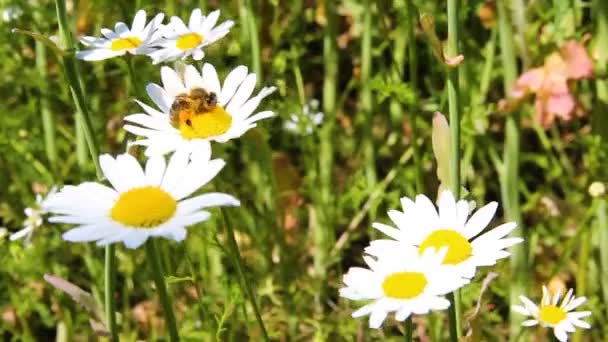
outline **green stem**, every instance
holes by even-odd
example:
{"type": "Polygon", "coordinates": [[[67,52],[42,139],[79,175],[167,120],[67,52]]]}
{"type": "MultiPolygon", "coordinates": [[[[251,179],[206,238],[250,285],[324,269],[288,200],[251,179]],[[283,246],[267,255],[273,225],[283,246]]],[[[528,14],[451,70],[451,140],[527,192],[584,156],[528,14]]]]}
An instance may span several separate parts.
{"type": "MultiPolygon", "coordinates": [[[[516,113],[511,113],[507,118],[505,126],[505,143],[502,167],[499,172],[502,199],[506,220],[517,222],[518,228],[513,232],[512,236],[526,237],[521,224],[521,217],[518,187],[520,136],[519,121],[516,113]]],[[[513,33],[505,0],[497,2],[500,47],[504,78],[504,91],[507,97],[517,77],[515,51],[513,44],[513,33]]],[[[525,242],[511,248],[511,281],[509,289],[509,297],[510,303],[517,303],[519,296],[526,292],[528,273],[525,242]]],[[[521,329],[522,316],[509,309],[510,327],[509,333],[510,341],[516,341],[521,329]]]]}
{"type": "MultiPolygon", "coordinates": [[[[77,133],[82,132],[86,141],[90,155],[93,161],[98,179],[102,179],[102,172],[99,164],[98,155],[98,147],[94,138],[92,126],[85,99],[81,83],[81,78],[73,54],[69,53],[63,57],[64,72],[69,84],[73,100],[76,106],[77,117],[76,124],[77,133]]],[[[118,334],[116,330],[115,317],[115,304],[113,286],[115,274],[115,267],[112,267],[115,252],[112,246],[108,245],[106,248],[105,273],[105,310],[110,330],[110,335],[117,340],[118,334]]],[[[65,0],[55,0],[57,17],[62,37],[64,44],[69,52],[73,52],[75,47],[67,17],[65,0]]]]}
{"type": "Polygon", "coordinates": [[[170,341],[176,342],[179,341],[179,336],[175,317],[171,300],[169,296],[164,278],[164,272],[161,263],[161,259],[154,239],[149,239],[145,245],[147,257],[149,261],[156,286],[163,310],[166,325],[169,331],[170,341]]]}
{"type": "MultiPolygon", "coordinates": [[[[450,168],[450,176],[453,194],[456,199],[460,198],[460,126],[459,72],[458,66],[448,69],[448,78],[447,83],[448,95],[449,118],[451,139],[450,168]]],[[[448,0],[447,4],[448,16],[448,30],[447,53],[450,58],[458,55],[459,41],[459,21],[458,17],[459,11],[459,0],[448,0]]],[[[458,341],[461,336],[460,319],[460,298],[458,290],[448,296],[451,303],[449,311],[450,338],[452,342],[458,341]]]]}
{"type": "Polygon", "coordinates": [[[421,193],[424,188],[423,172],[420,151],[420,149],[417,143],[418,137],[418,68],[416,48],[415,30],[417,23],[417,13],[411,0],[406,1],[408,21],[407,22],[407,33],[406,33],[408,45],[409,69],[409,76],[412,92],[412,100],[409,109],[411,120],[412,131],[411,136],[411,145],[413,149],[414,168],[415,176],[416,192],[421,193]]]}
{"type": "Polygon", "coordinates": [[[361,67],[360,84],[361,88],[360,107],[363,113],[362,120],[366,128],[362,144],[365,163],[365,170],[367,181],[367,188],[371,191],[374,187],[377,181],[375,165],[375,157],[372,132],[374,126],[370,123],[373,121],[373,104],[370,83],[371,64],[372,58],[371,43],[372,21],[372,13],[370,0],[363,0],[363,7],[368,10],[363,11],[363,21],[361,51],[361,67]]]}
{"type": "MultiPolygon", "coordinates": [[[[66,77],[69,85],[73,100],[76,106],[77,114],[82,118],[82,128],[84,132],[84,136],[99,179],[103,178],[98,159],[98,148],[95,141],[91,122],[82,87],[80,81],[80,76],[73,53],[69,53],[63,57],[63,64],[66,77]]],[[[68,51],[73,52],[75,48],[70,29],[68,24],[65,4],[65,0],[57,0],[55,1],[58,20],[64,43],[68,51]]]]}
{"type": "Polygon", "coordinates": [[[257,84],[261,84],[262,80],[262,76],[261,55],[258,32],[255,13],[254,13],[251,0],[245,0],[246,4],[246,12],[247,14],[246,19],[247,19],[246,23],[248,27],[249,37],[251,52],[253,68],[254,71],[257,76],[257,84]]]}
{"type": "Polygon", "coordinates": [[[405,324],[405,333],[404,338],[405,336],[405,341],[410,342],[414,341],[413,340],[413,326],[412,317],[411,315],[406,319],[405,324]]]}
{"type": "Polygon", "coordinates": [[[270,341],[256,301],[255,295],[244,273],[243,268],[241,255],[236,240],[234,230],[230,221],[229,216],[224,214],[222,209],[222,217],[223,217],[230,250],[230,255],[237,270],[240,285],[243,292],[245,292],[251,303],[258,324],[261,331],[264,341],[270,341]]]}
{"type": "Polygon", "coordinates": [[[599,262],[601,273],[601,284],[604,307],[608,309],[608,248],[604,247],[608,245],[608,207],[606,199],[599,199],[596,213],[597,221],[597,227],[599,238],[599,254],[600,262],[599,262]]]}
{"type": "Polygon", "coordinates": [[[43,43],[37,41],[35,46],[36,58],[36,66],[40,79],[39,88],[41,93],[40,100],[40,109],[42,121],[47,158],[54,177],[57,177],[57,155],[55,127],[55,123],[49,106],[48,91],[48,85],[47,56],[45,47],[43,43]]]}
{"type": "Polygon", "coordinates": [[[115,248],[114,244],[109,244],[105,250],[105,272],[104,276],[105,282],[104,286],[105,296],[105,309],[106,319],[110,333],[111,341],[115,342],[119,341],[115,312],[115,302],[114,298],[115,282],[115,248]]]}
{"type": "MultiPolygon", "coordinates": [[[[576,275],[576,294],[578,297],[582,297],[586,295],[587,289],[587,281],[589,257],[590,253],[591,235],[589,230],[585,229],[582,233],[581,239],[581,243],[579,247],[579,251],[578,268],[576,275]]],[[[583,334],[582,329],[577,329],[574,335],[572,340],[575,342],[580,342],[582,338],[583,334]]]]}
{"type": "Polygon", "coordinates": [[[314,226],[314,244],[315,248],[314,261],[314,269],[317,282],[316,310],[321,312],[326,289],[326,269],[328,262],[328,254],[333,245],[335,237],[335,229],[333,224],[334,216],[334,209],[332,204],[333,192],[332,176],[334,157],[333,153],[334,129],[336,122],[336,95],[338,64],[338,59],[336,41],[336,3],[332,1],[325,1],[325,11],[327,22],[324,32],[323,43],[324,78],[323,83],[323,109],[326,119],[319,135],[319,160],[318,164],[319,184],[319,193],[315,195],[316,213],[319,221],[314,226]]]}
{"type": "MultiPolygon", "coordinates": [[[[306,99],[305,95],[304,84],[302,75],[301,70],[299,66],[298,60],[294,58],[292,62],[292,70],[294,75],[300,106],[304,106],[306,103],[306,99]]],[[[294,55],[295,57],[295,52],[294,55]]]]}
{"type": "Polygon", "coordinates": [[[131,90],[131,94],[140,100],[144,100],[145,97],[142,91],[143,88],[139,86],[139,83],[136,76],[135,69],[136,71],[135,65],[134,67],[135,61],[134,56],[130,56],[126,62],[127,65],[130,82],[131,90]]]}

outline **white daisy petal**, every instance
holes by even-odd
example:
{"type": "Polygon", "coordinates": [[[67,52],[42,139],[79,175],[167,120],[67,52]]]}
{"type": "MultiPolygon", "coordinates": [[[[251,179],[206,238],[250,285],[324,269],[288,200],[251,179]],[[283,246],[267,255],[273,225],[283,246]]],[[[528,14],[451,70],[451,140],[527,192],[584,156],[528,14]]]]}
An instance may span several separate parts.
{"type": "Polygon", "coordinates": [[[147,114],[139,113],[129,115],[124,119],[129,123],[124,125],[124,130],[146,138],[132,143],[146,147],[145,155],[165,154],[180,150],[185,153],[192,153],[191,159],[208,158],[211,152],[210,141],[223,143],[241,136],[248,130],[256,126],[257,121],[274,116],[273,111],[254,112],[264,98],[274,91],[275,87],[265,87],[255,96],[250,98],[254,88],[256,78],[254,74],[247,75],[247,68],[242,66],[235,69],[228,75],[222,87],[215,68],[210,63],[205,63],[200,74],[194,66],[187,65],[182,74],[168,67],[162,67],[161,74],[163,87],[152,83],[146,86],[147,93],[159,110],[138,102],[147,114]],[[192,92],[196,88],[204,90],[203,94],[215,93],[218,105],[193,105],[202,102],[196,98],[201,92],[192,92]],[[185,96],[193,101],[182,101],[179,106],[174,106],[175,98],[179,95],[185,96]],[[218,124],[209,125],[209,120],[216,120],[213,116],[217,116],[218,124]]]}
{"type": "MultiPolygon", "coordinates": [[[[440,256],[432,250],[425,251],[422,256],[415,250],[408,252],[403,252],[395,241],[386,241],[395,243],[397,248],[387,248],[378,251],[376,256],[365,255],[364,260],[370,268],[353,267],[344,275],[343,280],[345,287],[339,290],[340,296],[353,300],[374,301],[353,312],[352,317],[359,317],[369,315],[370,328],[379,328],[389,313],[395,312],[395,318],[399,321],[403,321],[412,314],[425,314],[432,310],[445,310],[451,304],[442,294],[453,291],[464,284],[458,273],[452,272],[446,272],[441,263],[448,249],[443,248],[440,256]],[[444,293],[437,292],[440,288],[445,289],[444,293]],[[418,289],[412,292],[412,286],[418,289]]],[[[370,247],[378,245],[380,241],[376,240],[371,243],[370,247]]]]}
{"type": "Polygon", "coordinates": [[[494,216],[499,203],[495,202],[491,202],[478,210],[472,215],[466,224],[464,229],[462,232],[464,236],[468,238],[472,238],[479,234],[483,230],[485,229],[494,216]]]}
{"type": "Polygon", "coordinates": [[[242,106],[245,102],[251,95],[255,87],[257,78],[255,74],[252,73],[247,76],[241,84],[233,97],[225,109],[229,112],[234,112],[242,106]]]}
{"type": "Polygon", "coordinates": [[[219,78],[216,69],[210,63],[205,63],[202,68],[202,78],[205,85],[205,88],[212,92],[216,94],[220,94],[221,88],[219,78]]]}
{"type": "Polygon", "coordinates": [[[40,198],[40,203],[44,202],[44,209],[55,216],[48,218],[49,222],[72,224],[78,225],[63,234],[64,240],[75,242],[95,241],[98,246],[121,242],[128,248],[138,248],[150,237],[161,237],[181,241],[187,236],[186,227],[207,220],[211,214],[200,209],[221,206],[239,205],[238,200],[230,195],[219,193],[208,193],[191,198],[187,197],[219,172],[216,162],[200,158],[191,161],[188,154],[175,153],[166,165],[165,157],[158,155],[149,158],[144,171],[135,158],[127,153],[113,158],[108,155],[102,155],[99,160],[104,173],[115,189],[109,188],[98,183],[87,182],[76,186],[66,186],[58,192],[51,194],[45,199],[40,198]],[[182,191],[179,199],[163,188],[172,184],[182,191]]]}
{"type": "Polygon", "coordinates": [[[532,316],[533,319],[523,322],[522,326],[531,326],[539,324],[544,327],[552,328],[555,336],[561,341],[566,341],[568,338],[568,333],[575,333],[576,327],[587,329],[591,328],[590,324],[579,319],[585,317],[592,313],[588,311],[576,312],[570,312],[585,301],[584,297],[576,298],[572,297],[573,289],[569,289],[562,300],[562,304],[560,306],[560,289],[552,295],[544,284],[541,289],[543,293],[540,307],[537,306],[524,296],[519,296],[526,307],[516,306],[511,306],[514,311],[527,316],[532,316]],[[579,304],[573,307],[573,303],[579,304]]]}
{"type": "Polygon", "coordinates": [[[538,324],[538,321],[536,320],[527,320],[523,322],[522,321],[522,326],[529,327],[534,326],[538,324]]]}
{"type": "Polygon", "coordinates": [[[220,105],[224,105],[232,98],[236,91],[238,87],[244,80],[248,74],[248,70],[246,66],[238,66],[228,74],[224,82],[223,88],[218,100],[220,105]]]}
{"type": "Polygon", "coordinates": [[[143,10],[139,10],[136,14],[133,21],[131,29],[131,31],[139,33],[140,32],[142,32],[146,24],[146,12],[143,10]]]}
{"type": "Polygon", "coordinates": [[[164,89],[169,97],[173,98],[178,95],[187,92],[183,84],[182,80],[175,71],[171,68],[165,66],[161,68],[161,77],[164,89]]]}

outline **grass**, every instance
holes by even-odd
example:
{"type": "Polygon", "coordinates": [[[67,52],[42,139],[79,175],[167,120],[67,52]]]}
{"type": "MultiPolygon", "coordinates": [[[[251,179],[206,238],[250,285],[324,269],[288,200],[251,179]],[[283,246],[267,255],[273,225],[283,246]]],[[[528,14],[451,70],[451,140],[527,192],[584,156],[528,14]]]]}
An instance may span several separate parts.
{"type": "MultiPolygon", "coordinates": [[[[499,2],[487,27],[478,14],[484,1],[461,0],[449,12],[446,2],[407,0],[388,2],[345,0],[337,2],[220,1],[68,1],[64,21],[59,23],[54,2],[0,1],[0,9],[21,8],[19,17],[0,23],[0,94],[0,225],[12,233],[22,226],[24,208],[34,205],[35,193],[44,193],[50,186],[93,181],[100,175],[95,164],[97,153],[123,153],[126,141],[134,139],[121,129],[123,116],[140,111],[134,99],[152,103],[145,95],[145,84],[160,81],[159,68],[142,55],[91,63],[58,54],[46,44],[10,30],[17,28],[48,36],[61,36],[61,23],[67,48],[80,34],[97,35],[101,27],[112,27],[117,20],[129,23],[138,8],[187,18],[193,8],[222,9],[220,20],[231,19],[237,23],[228,35],[207,49],[205,60],[215,65],[221,78],[241,63],[259,74],[257,86],[275,85],[279,90],[262,103],[261,109],[273,110],[278,116],[264,121],[241,138],[213,146],[214,155],[226,160],[227,166],[206,190],[234,194],[243,206],[222,212],[215,210],[209,221],[189,228],[188,238],[182,243],[156,239],[154,253],[117,246],[108,252],[108,262],[115,265],[115,291],[106,291],[103,248],[60,240],[67,227],[45,224],[35,232],[30,247],[0,237],[0,332],[2,339],[73,341],[95,338],[86,310],[43,280],[43,274],[55,274],[91,293],[98,307],[115,305],[117,331],[121,341],[161,340],[171,333],[162,312],[173,306],[178,333],[182,340],[262,340],[267,332],[269,340],[295,341],[402,340],[410,326],[388,318],[381,330],[368,329],[366,320],[349,317],[360,305],[337,296],[348,267],[363,265],[362,252],[371,239],[382,237],[371,229],[371,222],[388,222],[386,211],[399,206],[399,197],[424,193],[435,199],[439,184],[431,140],[431,122],[435,110],[449,115],[453,137],[454,189],[480,205],[495,200],[500,202],[499,214],[492,225],[514,219],[527,243],[495,266],[481,268],[472,284],[459,291],[461,318],[459,329],[473,341],[544,341],[548,330],[531,328],[520,334],[522,317],[509,311],[520,293],[539,300],[541,285],[575,287],[577,293],[587,295],[593,329],[577,334],[578,341],[599,341],[608,339],[608,292],[605,283],[608,268],[606,194],[594,198],[586,191],[592,182],[606,183],[608,159],[606,58],[607,6],[600,0],[592,2],[539,0],[518,8],[519,0],[499,2]],[[522,71],[541,65],[545,57],[569,38],[584,42],[596,62],[595,78],[573,84],[579,101],[588,114],[546,129],[536,123],[533,99],[526,99],[514,113],[500,112],[498,105],[522,71]],[[285,121],[313,98],[319,99],[325,121],[309,135],[296,135],[282,128],[285,121]],[[446,57],[462,54],[465,60],[457,67],[447,67],[437,56],[433,42],[419,23],[420,14],[432,18],[438,40],[447,43],[446,57]],[[470,318],[480,295],[482,281],[489,271],[499,274],[482,296],[479,314],[470,318]],[[165,300],[157,297],[163,288],[156,269],[164,270],[165,300]],[[453,30],[460,30],[457,39],[449,39],[453,30]]],[[[412,318],[414,340],[428,335],[437,342],[448,339],[448,312],[412,318]]]]}

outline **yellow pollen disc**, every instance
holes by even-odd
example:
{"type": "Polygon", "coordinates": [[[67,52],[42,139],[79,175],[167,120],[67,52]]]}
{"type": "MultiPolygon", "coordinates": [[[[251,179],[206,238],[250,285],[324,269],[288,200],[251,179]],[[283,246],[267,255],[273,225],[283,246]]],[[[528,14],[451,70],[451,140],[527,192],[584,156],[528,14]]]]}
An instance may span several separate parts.
{"type": "Polygon", "coordinates": [[[466,238],[456,231],[447,229],[435,231],[428,236],[426,238],[419,247],[419,253],[423,254],[426,249],[433,246],[437,250],[447,246],[448,250],[445,258],[443,264],[454,265],[458,264],[468,259],[472,254],[472,246],[466,238]]]}
{"type": "Polygon", "coordinates": [[[176,47],[181,50],[184,51],[197,47],[203,40],[203,36],[197,33],[188,33],[183,35],[178,38],[176,43],[176,47]]]}
{"type": "Polygon", "coordinates": [[[561,308],[556,306],[550,305],[545,306],[541,306],[539,318],[540,321],[547,324],[556,325],[562,321],[567,318],[567,313],[561,308]]]}
{"type": "Polygon", "coordinates": [[[125,38],[121,38],[113,40],[111,44],[111,50],[116,51],[121,51],[121,50],[137,48],[138,46],[142,44],[142,42],[139,38],[135,37],[129,37],[125,38]]]}
{"type": "Polygon", "coordinates": [[[175,214],[177,206],[176,200],[170,195],[158,187],[152,186],[145,186],[143,187],[135,188],[121,194],[119,198],[111,209],[110,215],[112,219],[127,226],[142,228],[154,228],[169,220],[175,214]]]}
{"type": "Polygon", "coordinates": [[[382,284],[382,288],[385,295],[387,297],[398,299],[410,299],[419,296],[424,290],[427,284],[427,279],[423,273],[415,272],[397,272],[389,275],[385,278],[382,284]]]}
{"type": "Polygon", "coordinates": [[[197,113],[184,122],[179,122],[179,129],[183,138],[188,140],[197,138],[201,138],[203,139],[220,135],[228,131],[232,123],[232,118],[220,105],[214,107],[211,111],[202,113],[197,113]]]}

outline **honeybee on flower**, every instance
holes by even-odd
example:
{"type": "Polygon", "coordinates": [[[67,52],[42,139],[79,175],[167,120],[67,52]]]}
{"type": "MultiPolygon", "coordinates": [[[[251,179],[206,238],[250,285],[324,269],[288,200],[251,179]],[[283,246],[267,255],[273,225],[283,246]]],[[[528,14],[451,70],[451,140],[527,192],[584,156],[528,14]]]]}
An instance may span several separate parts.
{"type": "Polygon", "coordinates": [[[145,112],[128,115],[123,119],[129,123],[124,126],[125,130],[146,139],[137,140],[132,144],[146,147],[146,155],[166,154],[175,151],[183,151],[197,155],[207,156],[211,154],[210,141],[223,143],[240,136],[257,125],[257,121],[274,116],[273,111],[254,112],[262,100],[275,91],[275,87],[263,87],[256,96],[252,96],[256,83],[257,76],[253,73],[249,73],[247,67],[239,66],[232,70],[221,85],[216,69],[210,63],[204,63],[201,73],[193,65],[186,65],[183,74],[169,67],[161,68],[162,87],[156,84],[148,84],[146,89],[149,96],[159,109],[138,102],[145,112]]]}

